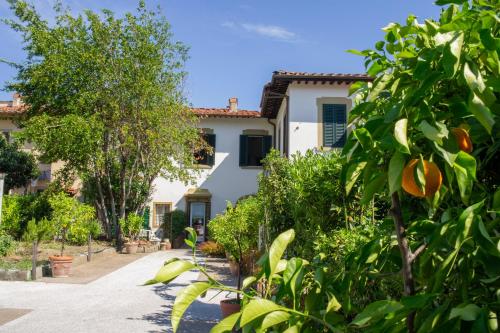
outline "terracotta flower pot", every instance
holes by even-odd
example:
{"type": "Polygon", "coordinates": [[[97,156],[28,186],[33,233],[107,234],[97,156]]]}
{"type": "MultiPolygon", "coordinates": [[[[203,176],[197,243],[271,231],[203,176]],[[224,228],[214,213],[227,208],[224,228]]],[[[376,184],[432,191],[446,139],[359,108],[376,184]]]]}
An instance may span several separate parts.
{"type": "Polygon", "coordinates": [[[172,243],[171,245],[170,241],[166,240],[166,241],[160,243],[160,250],[164,251],[166,250],[170,250],[172,247],[172,243]]]}
{"type": "Polygon", "coordinates": [[[72,259],[74,259],[70,256],[62,256],[56,255],[54,256],[50,256],[49,259],[51,267],[52,273],[52,277],[58,278],[61,277],[67,277],[71,274],[72,259]]]}
{"type": "Polygon", "coordinates": [[[240,302],[236,299],[226,299],[220,301],[221,311],[224,319],[232,314],[239,312],[241,308],[240,302]]]}
{"type": "Polygon", "coordinates": [[[137,253],[138,245],[138,243],[134,242],[127,242],[129,243],[125,243],[125,247],[127,255],[128,254],[133,254],[137,253]]]}

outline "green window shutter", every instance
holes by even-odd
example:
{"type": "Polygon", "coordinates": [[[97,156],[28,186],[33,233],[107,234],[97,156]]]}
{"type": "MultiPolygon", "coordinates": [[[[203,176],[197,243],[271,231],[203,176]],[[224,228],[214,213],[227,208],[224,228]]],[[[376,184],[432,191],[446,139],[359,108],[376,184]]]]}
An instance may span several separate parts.
{"type": "Polygon", "coordinates": [[[150,220],[150,211],[149,207],[146,207],[143,214],[143,229],[149,230],[150,228],[149,224],[150,220]]]}
{"type": "Polygon", "coordinates": [[[270,152],[272,145],[272,136],[268,135],[267,136],[263,136],[263,147],[262,156],[266,157],[266,155],[270,152]]]}
{"type": "Polygon", "coordinates": [[[207,156],[207,165],[213,166],[215,163],[216,142],[216,135],[214,134],[206,134],[206,140],[208,144],[212,147],[212,154],[207,156]]]}
{"type": "Polygon", "coordinates": [[[346,104],[323,104],[323,146],[328,147],[333,147],[340,148],[344,146],[346,139],[347,123],[347,119],[346,104]]]}
{"type": "Polygon", "coordinates": [[[248,164],[248,136],[246,135],[240,135],[240,142],[239,161],[239,165],[242,166],[247,166],[248,164]]]}

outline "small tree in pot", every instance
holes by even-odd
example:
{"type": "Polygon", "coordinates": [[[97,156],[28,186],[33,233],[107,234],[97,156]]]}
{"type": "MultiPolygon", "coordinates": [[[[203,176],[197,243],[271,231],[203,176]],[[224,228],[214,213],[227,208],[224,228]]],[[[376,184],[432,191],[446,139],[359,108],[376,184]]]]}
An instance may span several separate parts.
{"type": "Polygon", "coordinates": [[[65,277],[69,276],[71,268],[72,260],[72,256],[64,256],[65,245],[67,241],[68,233],[73,225],[84,225],[91,224],[95,219],[95,211],[93,207],[80,203],[76,198],[70,197],[64,193],[58,193],[49,198],[49,202],[52,209],[52,220],[57,238],[61,241],[61,250],[59,255],[50,256],[49,259],[51,263],[52,273],[53,277],[65,277]]]}
{"type": "MultiPolygon", "coordinates": [[[[258,221],[254,221],[255,214],[252,213],[256,199],[252,197],[241,201],[234,207],[229,202],[225,214],[216,216],[209,224],[209,228],[211,235],[217,243],[221,244],[234,262],[237,266],[236,272],[238,281],[236,289],[241,290],[241,276],[243,272],[243,263],[245,255],[249,253],[257,247],[258,235],[258,221]]],[[[221,307],[224,317],[239,311],[240,307],[240,294],[238,293],[236,299],[229,299],[221,301],[221,307]]]]}
{"type": "Polygon", "coordinates": [[[49,238],[53,235],[54,231],[54,226],[52,222],[46,218],[44,218],[37,222],[34,218],[29,221],[25,232],[23,238],[27,243],[32,243],[32,261],[31,280],[36,280],[36,270],[38,259],[38,249],[41,242],[49,238]]]}
{"type": "Polygon", "coordinates": [[[125,247],[127,254],[133,254],[137,252],[138,244],[137,242],[141,227],[143,222],[143,218],[135,213],[131,213],[125,218],[119,220],[120,226],[124,235],[126,239],[125,247]]]}

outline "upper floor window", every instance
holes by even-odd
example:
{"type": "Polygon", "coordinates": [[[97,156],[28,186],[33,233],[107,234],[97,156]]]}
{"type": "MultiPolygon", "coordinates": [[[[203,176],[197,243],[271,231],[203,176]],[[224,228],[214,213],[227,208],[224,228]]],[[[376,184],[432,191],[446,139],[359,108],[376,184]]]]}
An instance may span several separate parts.
{"type": "Polygon", "coordinates": [[[262,161],[270,150],[272,145],[272,136],[268,135],[253,135],[250,134],[246,135],[240,135],[240,151],[239,166],[262,166],[262,161]]]}
{"type": "Polygon", "coordinates": [[[211,152],[210,153],[207,149],[203,149],[197,152],[195,152],[195,163],[200,165],[204,165],[213,166],[215,162],[215,154],[216,142],[216,138],[215,134],[211,134],[205,133],[201,135],[203,139],[211,148],[211,152]]]}
{"type": "Polygon", "coordinates": [[[339,148],[343,147],[346,141],[347,129],[347,108],[345,104],[323,104],[322,114],[323,126],[323,147],[339,148]]]}

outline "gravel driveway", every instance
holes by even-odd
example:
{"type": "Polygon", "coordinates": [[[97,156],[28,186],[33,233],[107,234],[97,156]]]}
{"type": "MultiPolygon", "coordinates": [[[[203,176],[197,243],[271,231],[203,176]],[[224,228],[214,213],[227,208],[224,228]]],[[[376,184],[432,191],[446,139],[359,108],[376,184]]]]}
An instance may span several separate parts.
{"type": "MultiPolygon", "coordinates": [[[[153,277],[166,259],[176,256],[188,258],[186,250],[174,250],[165,252],[155,252],[88,284],[73,284],[30,282],[14,282],[0,281],[0,308],[32,309],[32,311],[12,321],[0,326],[0,332],[14,333],[19,332],[56,333],[71,332],[171,332],[170,319],[169,315],[176,293],[184,286],[198,280],[198,272],[194,271],[187,272],[169,285],[139,286],[144,282],[153,277]]],[[[212,299],[216,293],[211,290],[205,298],[195,301],[185,314],[185,319],[180,326],[179,332],[208,332],[215,323],[220,320],[220,309],[218,303],[225,295],[221,294],[212,299]]]]}

